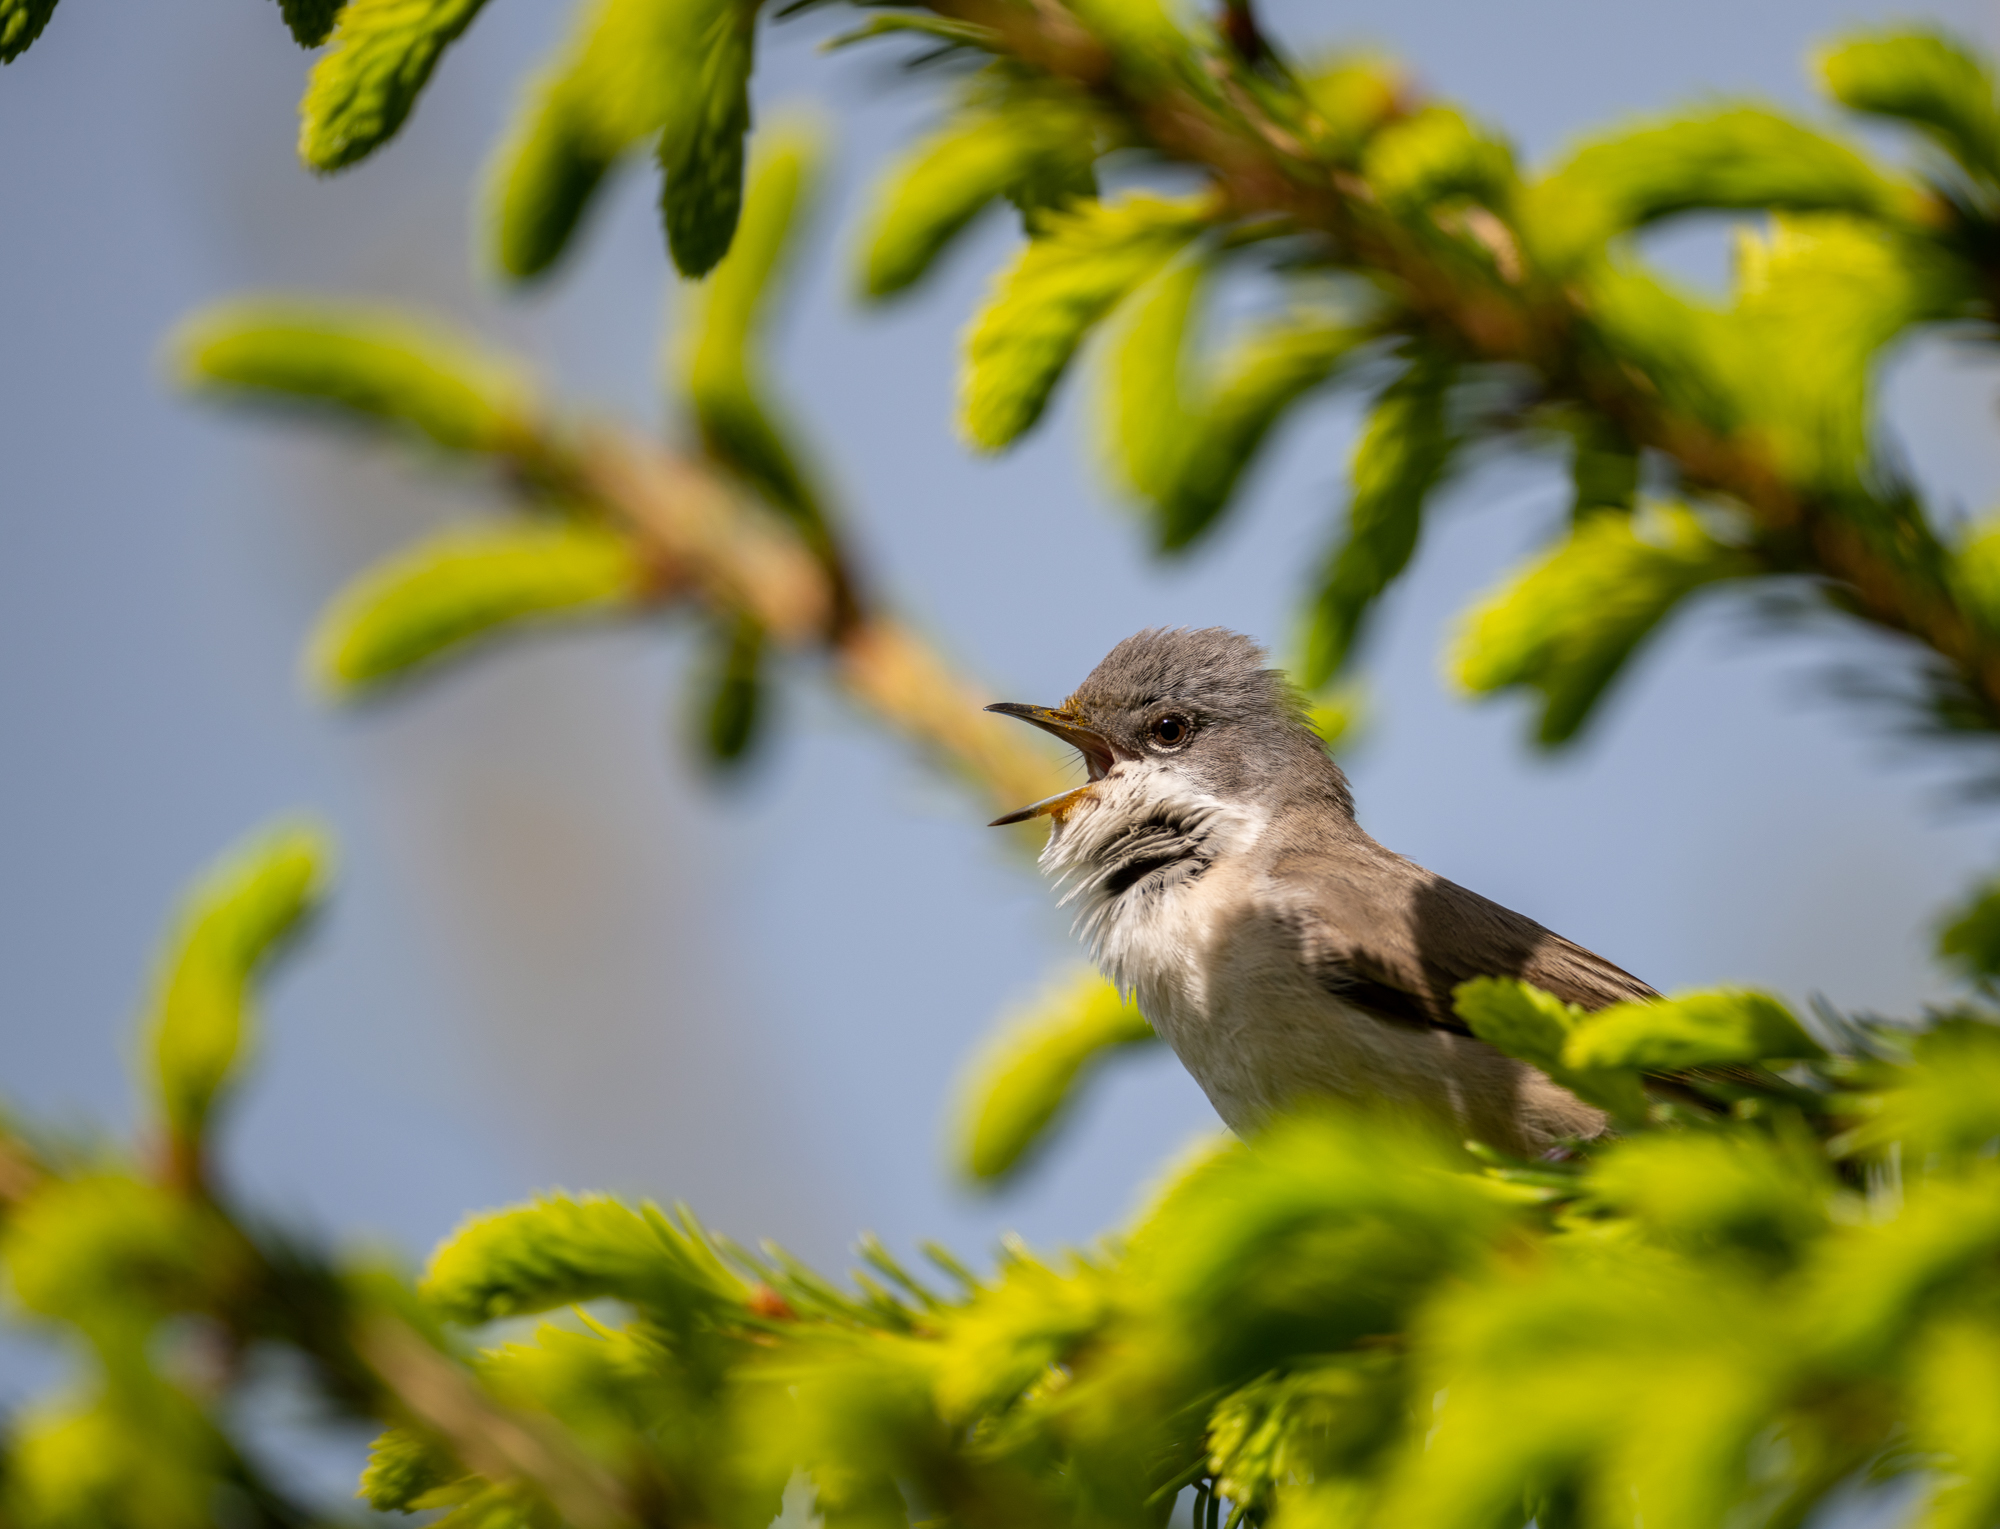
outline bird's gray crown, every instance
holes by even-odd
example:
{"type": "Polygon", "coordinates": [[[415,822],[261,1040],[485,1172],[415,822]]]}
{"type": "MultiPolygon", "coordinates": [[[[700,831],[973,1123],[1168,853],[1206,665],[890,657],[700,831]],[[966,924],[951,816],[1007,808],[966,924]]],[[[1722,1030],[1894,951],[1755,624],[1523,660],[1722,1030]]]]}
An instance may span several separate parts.
{"type": "Polygon", "coordinates": [[[1302,697],[1286,675],[1268,664],[1266,651],[1251,638],[1225,628],[1153,628],[1123,640],[1102,660],[1066,702],[1063,710],[1087,722],[1122,752],[1139,758],[1162,751],[1157,727],[1164,716],[1184,717],[1193,729],[1178,760],[1185,772],[1218,793],[1239,798],[1329,797],[1351,813],[1346,782],[1311,728],[1302,697]]]}
{"type": "Polygon", "coordinates": [[[1070,699],[1069,705],[1087,715],[1142,709],[1166,702],[1198,707],[1211,719],[1247,722],[1267,718],[1306,726],[1303,704],[1283,671],[1268,667],[1266,651],[1251,637],[1223,628],[1150,628],[1121,641],[1095,668],[1070,699]]]}

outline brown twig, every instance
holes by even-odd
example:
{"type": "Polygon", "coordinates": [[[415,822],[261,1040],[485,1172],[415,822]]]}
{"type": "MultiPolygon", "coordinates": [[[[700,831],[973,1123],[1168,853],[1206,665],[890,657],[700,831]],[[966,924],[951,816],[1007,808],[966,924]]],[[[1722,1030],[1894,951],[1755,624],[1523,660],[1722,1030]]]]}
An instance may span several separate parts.
{"type": "MultiPolygon", "coordinates": [[[[853,593],[838,599],[824,555],[810,548],[793,525],[758,505],[727,478],[704,464],[634,436],[599,428],[585,433],[565,463],[565,479],[636,536],[656,570],[656,598],[690,597],[721,609],[752,614],[781,645],[823,653],[845,692],[1003,809],[1015,807],[1061,788],[1056,762],[1018,730],[982,711],[990,696],[892,615],[853,593]]],[[[842,567],[855,564],[852,546],[835,547],[842,567]]]]}

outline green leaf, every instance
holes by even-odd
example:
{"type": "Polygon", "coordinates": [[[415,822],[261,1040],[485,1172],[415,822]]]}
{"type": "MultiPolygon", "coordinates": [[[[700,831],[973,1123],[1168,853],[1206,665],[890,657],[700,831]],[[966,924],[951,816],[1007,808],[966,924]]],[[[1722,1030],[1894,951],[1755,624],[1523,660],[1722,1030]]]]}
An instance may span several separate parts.
{"type": "Polygon", "coordinates": [[[903,156],[878,183],[870,216],[862,277],[863,290],[870,298],[888,297],[916,285],[955,238],[996,198],[1046,179],[1063,189],[1087,185],[1100,127],[1086,107],[1046,91],[992,104],[974,103],[903,156]]]}
{"type": "Polygon", "coordinates": [[[565,70],[546,70],[532,80],[487,169],[482,193],[488,257],[498,275],[519,282],[534,280],[551,270],[569,245],[617,154],[604,148],[579,109],[565,70]]]}
{"type": "Polygon", "coordinates": [[[1968,270],[1932,242],[1851,217],[1775,216],[1762,236],[1745,230],[1737,239],[1737,303],[1713,335],[1713,354],[1734,399],[1730,410],[1750,433],[1762,434],[1782,472],[1841,491],[1869,481],[1874,441],[1874,374],[1882,351],[1916,325],[1950,320],[1970,311],[1976,299],[1968,270]]]}
{"type": "Polygon", "coordinates": [[[1909,1066],[1896,1069],[1892,1082],[1874,1098],[1872,1114],[1840,1143],[1841,1151],[1895,1151],[1911,1162],[1937,1159],[1958,1162],[1991,1154],[2000,1140],[2000,1026],[1978,1018],[1945,1019],[1913,1038],[1909,1066]]]}
{"type": "Polygon", "coordinates": [[[347,0],[335,20],[330,50],[314,65],[301,106],[300,156],[309,169],[330,174],[359,161],[395,135],[413,107],[444,49],[467,29],[485,0],[347,0]]]}
{"type": "Polygon", "coordinates": [[[1264,1376],[1224,1398],[1209,1416],[1207,1442],[1215,1492],[1232,1503],[1267,1512],[1282,1503],[1287,1485],[1366,1474],[1395,1437],[1395,1419],[1402,1406],[1400,1368],[1389,1353],[1365,1352],[1311,1358],[1288,1370],[1264,1376]]]}
{"type": "Polygon", "coordinates": [[[145,1383],[128,1384],[121,1393],[79,1398],[74,1394],[29,1408],[9,1432],[8,1507],[14,1522],[58,1529],[100,1529],[104,1526],[166,1526],[187,1529],[214,1523],[218,1480],[228,1468],[226,1443],[198,1404],[180,1388],[147,1375],[145,1383]]]}
{"type": "Polygon", "coordinates": [[[53,14],[57,0],[0,0],[0,65],[10,63],[24,52],[39,36],[53,14]]]}
{"type": "Polygon", "coordinates": [[[334,700],[347,700],[373,693],[474,642],[529,621],[598,615],[619,609],[639,597],[647,579],[644,560],[628,537],[596,525],[515,521],[445,530],[421,541],[368,570],[337,595],[322,614],[310,641],[305,668],[315,687],[334,700]]]}
{"type": "Polygon", "coordinates": [[[1200,78],[1200,66],[1193,61],[1190,37],[1179,22],[1185,10],[1176,0],[1070,0],[1069,8],[1095,40],[1109,48],[1119,71],[1131,79],[1144,80],[1173,77],[1180,82],[1200,78]]]}
{"type": "Polygon", "coordinates": [[[748,126],[746,84],[751,66],[755,6],[738,0],[586,0],[556,61],[530,83],[488,174],[488,257],[499,272],[523,281],[542,275],[562,257],[608,167],[648,139],[668,177],[661,204],[675,258],[709,268],[728,245],[741,195],[742,137],[748,126]]]}
{"type": "Polygon", "coordinates": [[[107,1336],[149,1326],[175,1311],[197,1305],[206,1281],[226,1272],[212,1222],[191,1200],[168,1189],[117,1173],[95,1172],[68,1179],[52,1178],[12,1208],[0,1248],[16,1300],[29,1311],[75,1324],[85,1331],[107,1336]]]}
{"type": "Polygon", "coordinates": [[[1188,257],[1173,263],[1121,308],[1104,354],[1099,383],[1099,438],[1107,442],[1114,477],[1153,507],[1162,550],[1184,551],[1216,523],[1262,443],[1293,403],[1334,374],[1365,337],[1362,331],[1305,308],[1253,330],[1212,367],[1200,356],[1191,319],[1212,269],[1204,260],[1188,257]]]}
{"type": "Polygon", "coordinates": [[[1954,590],[1967,615],[1991,634],[2000,635],[2000,515],[1988,514],[1965,528],[1952,557],[1950,575],[1954,590]]]}
{"type": "Polygon", "coordinates": [[[999,450],[1035,424],[1057,382],[1086,334],[1115,304],[1173,257],[1215,217],[1216,206],[1206,196],[1175,200],[1135,195],[1110,203],[1089,204],[1050,218],[1045,235],[1031,241],[999,281],[968,335],[962,399],[962,427],[971,442],[982,450],[999,450]]]}
{"type": "Polygon", "coordinates": [[[1601,416],[1589,413],[1564,422],[1573,442],[1571,464],[1572,522],[1602,510],[1630,511],[1635,505],[1640,473],[1638,449],[1621,429],[1601,416]]]}
{"type": "Polygon", "coordinates": [[[1362,55],[1335,59],[1299,78],[1299,89],[1309,109],[1306,126],[1314,147],[1323,157],[1343,164],[1355,163],[1374,132],[1394,117],[1409,86],[1404,68],[1392,59],[1362,55]]]}
{"type": "Polygon", "coordinates": [[[370,1448],[368,1462],[361,1475],[357,1494],[376,1512],[414,1512],[425,1495],[462,1477],[463,1473],[454,1461],[423,1436],[405,1428],[390,1428],[377,1437],[370,1448]]]}
{"type": "Polygon", "coordinates": [[[1412,115],[1390,122],[1373,135],[1362,158],[1362,170],[1386,207],[1404,214],[1448,199],[1463,197],[1503,211],[1512,199],[1515,177],[1512,153],[1506,144],[1490,137],[1457,112],[1444,106],[1430,106],[1412,115]]]}
{"type": "Polygon", "coordinates": [[[1247,335],[1225,354],[1206,393],[1203,412],[1193,422],[1174,480],[1159,500],[1161,546],[1167,551],[1188,548],[1216,523],[1262,445],[1294,403],[1336,374],[1368,337],[1364,330],[1315,313],[1299,311],[1247,335]]]}
{"type": "Polygon", "coordinates": [[[1358,743],[1364,736],[1369,723],[1369,708],[1365,690],[1359,685],[1350,683],[1307,694],[1308,722],[1329,752],[1358,743]]]}
{"type": "Polygon", "coordinates": [[[227,399],[306,404],[402,425],[448,449],[478,452],[517,450],[530,433],[531,394],[520,367],[444,327],[391,309],[275,297],[228,302],[204,310],[183,324],[168,341],[168,363],[183,387],[227,399]]]}
{"type": "Polygon", "coordinates": [[[294,38],[302,48],[316,48],[326,41],[346,0],[278,0],[282,17],[294,38]]]}
{"type": "Polygon", "coordinates": [[[1483,1261],[1489,1239],[1517,1213],[1486,1181],[1462,1171],[1466,1161],[1450,1144],[1407,1117],[1318,1108],[1279,1118],[1240,1150],[1216,1154],[1181,1180],[1132,1234],[1126,1275],[1153,1321],[1126,1339],[1137,1346],[1156,1345],[1147,1366],[1183,1368],[1192,1393],[1214,1384],[1232,1387],[1302,1355],[1339,1351],[1370,1335],[1395,1332],[1442,1281],[1483,1261]]]}
{"type": "Polygon", "coordinates": [[[764,688],[762,673],[766,634],[762,626],[749,616],[740,616],[718,622],[710,642],[711,651],[698,689],[701,711],[701,734],[709,761],[721,766],[736,766],[746,759],[759,736],[764,688]]]}
{"type": "Polygon", "coordinates": [[[1937,948],[1940,959],[1959,970],[1968,979],[1986,982],[2000,977],[2000,881],[1982,887],[1960,907],[1949,914],[1939,931],[1937,948]]]}
{"type": "Polygon", "coordinates": [[[1939,30],[1892,29],[1851,35],[1820,50],[1814,60],[1830,94],[1855,111],[1902,121],[1929,137],[1968,173],[1989,183],[2000,182],[2000,107],[1990,66],[1962,43],[1939,30]]]}
{"type": "Polygon", "coordinates": [[[1826,1358],[1846,1369],[1878,1368],[1907,1353],[1928,1317],[1976,1311],[1991,1287],[1991,1271],[2000,1252],[2000,1173],[1985,1159],[1950,1177],[1911,1178],[1893,1217],[1861,1226],[1828,1249],[1817,1275],[1814,1305],[1820,1320],[1816,1337],[1826,1358]]]}
{"type": "Polygon", "coordinates": [[[422,1286],[423,1293],[449,1320],[468,1325],[611,1297],[626,1300],[678,1325],[715,1317],[739,1306],[746,1288],[695,1235],[648,1208],[644,1214],[607,1197],[549,1195],[525,1205],[469,1219],[434,1252],[422,1286]]]}
{"type": "Polygon", "coordinates": [[[1509,978],[1479,978],[1459,985],[1453,992],[1454,1010],[1482,1041],[1534,1066],[1579,1097],[1608,1111],[1615,1119],[1629,1126],[1644,1122],[1648,1110],[1644,1090],[1636,1073],[1619,1067],[1575,1066],[1566,1057],[1570,1039],[1587,1017],[1586,1011],[1524,982],[1509,978]]]}
{"type": "Polygon", "coordinates": [[[307,822],[283,822],[248,838],[207,870],[182,899],[157,966],[143,1024],[148,1075],[168,1127],[178,1141],[198,1141],[214,1105],[256,1042],[252,980],[325,896],[334,854],[326,832],[307,822]]]}
{"type": "Polygon", "coordinates": [[[1924,1510],[1924,1529],[1980,1529],[2000,1518],[2000,1335],[1989,1322],[1962,1317],[1935,1325],[1924,1336],[1911,1360],[1910,1434],[1912,1444],[1935,1464],[1938,1486],[1924,1510]]]}
{"type": "Polygon", "coordinates": [[[1176,260],[1133,294],[1109,329],[1101,354],[1098,435],[1106,444],[1114,475],[1136,495],[1157,504],[1170,495],[1180,477],[1192,430],[1204,406],[1198,356],[1189,356],[1189,332],[1194,309],[1212,271],[1208,261],[1197,252],[1176,260]]]}
{"type": "Polygon", "coordinates": [[[704,12],[702,29],[693,41],[701,56],[695,98],[670,119],[658,142],[657,157],[665,178],[660,205],[671,257],[682,277],[703,277],[729,252],[743,202],[746,136],[752,122],[748,90],[753,65],[754,7],[727,5],[704,12]]]}
{"type": "Polygon", "coordinates": [[[1748,1133],[1692,1132],[1655,1134],[1619,1142],[1591,1164],[1587,1181],[1590,1196],[1633,1220],[1651,1241],[1696,1256],[1726,1250],[1788,1266],[1829,1229],[1838,1186],[1819,1152],[1748,1133]]]}
{"type": "Polygon", "coordinates": [[[959,1088],[952,1156],[961,1173],[975,1181],[991,1184],[1006,1180],[1049,1142],[1071,1110],[1086,1081],[1113,1052],[1156,1039],[1152,1028],[1138,1008],[1095,972],[1085,971],[1053,987],[1028,1009],[1006,1021],[969,1066],[959,1088]]]}
{"type": "Polygon", "coordinates": [[[772,399],[760,360],[759,339],[773,292],[779,288],[795,226],[803,222],[818,176],[817,133],[809,123],[797,123],[768,134],[758,158],[743,222],[732,250],[700,288],[692,289],[677,345],[677,367],[706,452],[746,479],[824,551],[829,504],[789,423],[772,399]]]}
{"type": "Polygon", "coordinates": [[[1716,989],[1679,994],[1663,1000],[1614,1004],[1590,1014],[1579,1023],[1565,1045],[1562,1060],[1573,1069],[1625,1067],[1664,1071],[1784,1059],[1822,1058],[1826,1051],[1808,1035],[1784,1003],[1772,995],[1749,989],[1716,989]]]}
{"type": "Polygon", "coordinates": [[[1732,107],[1631,130],[1583,148],[1528,191],[1525,224],[1532,245],[1546,262],[1561,270],[1577,264],[1618,236],[1679,213],[1709,209],[1840,211],[1871,218],[1896,219],[1910,207],[1910,191],[1888,180],[1852,149],[1773,112],[1757,107],[1732,107]]]}
{"type": "Polygon", "coordinates": [[[989,28],[972,23],[931,15],[890,13],[876,15],[859,27],[830,39],[820,45],[823,51],[835,51],[882,36],[913,34],[932,38],[949,45],[990,51],[998,41],[998,34],[989,28]]]}
{"type": "Polygon", "coordinates": [[[1309,616],[1300,680],[1311,690],[1323,685],[1351,658],[1368,612],[1407,565],[1419,540],[1425,500],[1446,474],[1459,440],[1446,419],[1452,368],[1421,360],[1378,398],[1349,463],[1351,488],[1345,538],[1327,562],[1309,616]]]}
{"type": "Polygon", "coordinates": [[[1548,747],[1572,738],[1624,664],[1683,598],[1705,585],[1759,572],[1752,556],[1715,541],[1692,513],[1678,509],[1655,509],[1637,518],[1611,513],[1586,518],[1557,548],[1518,571],[1498,593],[1473,610],[1463,624],[1448,665],[1465,689],[1477,693],[1519,686],[1539,691],[1544,701],[1537,739],[1548,747]]]}

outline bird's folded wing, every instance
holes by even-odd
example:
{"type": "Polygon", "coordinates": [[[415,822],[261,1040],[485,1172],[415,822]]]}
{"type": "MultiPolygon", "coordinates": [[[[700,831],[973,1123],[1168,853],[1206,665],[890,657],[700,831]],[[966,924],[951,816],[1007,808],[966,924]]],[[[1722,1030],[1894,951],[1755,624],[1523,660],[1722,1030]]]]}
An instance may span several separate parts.
{"type": "Polygon", "coordinates": [[[1298,927],[1302,954],[1321,987],[1382,1018],[1470,1034],[1451,1004],[1456,986],[1477,977],[1515,977],[1587,1009],[1658,996],[1654,989],[1604,959],[1516,913],[1370,844],[1366,858],[1344,853],[1290,858],[1279,870],[1292,916],[1298,927]]]}

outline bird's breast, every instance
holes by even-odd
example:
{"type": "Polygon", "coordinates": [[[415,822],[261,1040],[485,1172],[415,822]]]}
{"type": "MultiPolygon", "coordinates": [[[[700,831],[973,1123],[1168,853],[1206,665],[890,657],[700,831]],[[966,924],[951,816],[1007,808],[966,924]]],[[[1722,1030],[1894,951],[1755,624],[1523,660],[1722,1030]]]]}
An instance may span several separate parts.
{"type": "Polygon", "coordinates": [[[1284,897],[1247,858],[1221,857],[1200,876],[1106,922],[1098,960],[1105,973],[1128,990],[1230,1127],[1241,1132],[1300,1097],[1325,1096],[1408,1105],[1506,1151],[1530,1155],[1563,1138],[1592,1135],[1603,1128],[1602,1117],[1528,1066],[1466,1036],[1376,1014],[1346,1002],[1317,982],[1284,897]]]}

